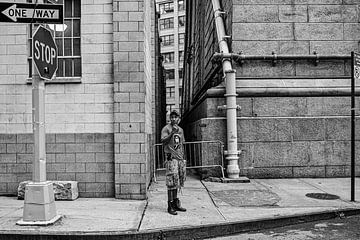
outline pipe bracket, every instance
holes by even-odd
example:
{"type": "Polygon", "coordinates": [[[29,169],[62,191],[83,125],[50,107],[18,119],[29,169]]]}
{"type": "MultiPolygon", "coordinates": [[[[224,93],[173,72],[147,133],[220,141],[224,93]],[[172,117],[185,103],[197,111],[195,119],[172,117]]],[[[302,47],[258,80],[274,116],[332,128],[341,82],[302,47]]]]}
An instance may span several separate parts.
{"type": "Polygon", "coordinates": [[[315,50],[313,53],[316,57],[314,61],[314,65],[317,66],[318,66],[319,62],[319,56],[315,50]]]}

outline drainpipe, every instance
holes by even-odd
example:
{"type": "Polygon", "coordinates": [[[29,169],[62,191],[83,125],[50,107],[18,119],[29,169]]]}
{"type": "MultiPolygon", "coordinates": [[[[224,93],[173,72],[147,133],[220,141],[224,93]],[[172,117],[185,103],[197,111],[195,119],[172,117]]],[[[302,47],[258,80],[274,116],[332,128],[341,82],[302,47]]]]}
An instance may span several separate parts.
{"type": "MultiPolygon", "coordinates": [[[[227,167],[226,169],[228,178],[234,179],[239,178],[239,164],[238,166],[239,154],[240,152],[237,147],[237,111],[238,107],[236,104],[236,71],[232,68],[231,57],[224,57],[222,61],[222,65],[225,78],[226,86],[226,94],[224,95],[226,98],[226,106],[223,107],[226,108],[227,128],[227,145],[228,149],[225,152],[227,163],[227,167]]],[[[225,13],[221,11],[219,0],[212,0],[212,2],[215,18],[216,27],[219,44],[220,52],[224,54],[228,54],[229,50],[226,39],[230,37],[225,34],[224,22],[222,16],[225,13]]]]}

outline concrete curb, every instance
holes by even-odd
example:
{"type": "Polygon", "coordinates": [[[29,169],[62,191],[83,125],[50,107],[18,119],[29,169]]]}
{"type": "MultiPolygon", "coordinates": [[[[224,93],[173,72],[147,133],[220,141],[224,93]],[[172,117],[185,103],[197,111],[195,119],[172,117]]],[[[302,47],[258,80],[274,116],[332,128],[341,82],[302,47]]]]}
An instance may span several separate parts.
{"type": "Polygon", "coordinates": [[[33,231],[25,231],[21,232],[5,231],[0,232],[0,240],[4,239],[23,240],[41,239],[42,240],[70,240],[95,240],[99,239],[112,240],[125,239],[136,240],[159,239],[202,239],[236,234],[263,229],[273,228],[297,224],[322,220],[330,219],[338,217],[345,217],[360,214],[360,208],[347,208],[343,209],[331,210],[306,214],[301,214],[283,217],[267,218],[257,220],[247,221],[228,222],[215,224],[211,224],[199,226],[184,226],[175,228],[157,229],[137,232],[133,231],[119,232],[103,232],[99,231],[95,232],[48,232],[36,233],[33,231]]]}

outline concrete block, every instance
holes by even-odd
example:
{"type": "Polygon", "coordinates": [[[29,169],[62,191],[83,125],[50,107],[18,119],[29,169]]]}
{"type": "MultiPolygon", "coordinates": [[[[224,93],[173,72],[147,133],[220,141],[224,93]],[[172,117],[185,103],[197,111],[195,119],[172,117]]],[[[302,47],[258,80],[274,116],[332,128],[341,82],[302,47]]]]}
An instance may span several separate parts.
{"type": "Polygon", "coordinates": [[[66,172],[74,172],[76,173],[81,172],[85,172],[85,163],[67,163],[65,164],[66,170],[66,172]]]}
{"type": "Polygon", "coordinates": [[[121,184],[120,187],[121,194],[140,194],[140,184],[121,184]]]}
{"type": "Polygon", "coordinates": [[[360,33],[360,27],[358,23],[344,23],[344,40],[358,40],[358,37],[360,33]]]}
{"type": "Polygon", "coordinates": [[[86,183],[86,192],[94,192],[96,193],[105,192],[106,188],[104,187],[106,187],[105,183],[86,183]]]}
{"type": "Polygon", "coordinates": [[[33,143],[34,141],[34,139],[33,134],[17,134],[16,137],[16,142],[19,143],[33,143]]]}
{"type": "Polygon", "coordinates": [[[75,154],[62,154],[58,153],[60,154],[56,154],[55,159],[56,162],[59,163],[75,162],[75,154]]]}
{"type": "MultiPolygon", "coordinates": [[[[58,200],[74,200],[78,198],[78,189],[77,182],[75,181],[51,181],[52,186],[54,195],[53,194],[53,199],[58,200]]],[[[17,193],[18,199],[24,199],[26,186],[30,183],[33,183],[30,181],[19,182],[17,193]]]]}
{"type": "Polygon", "coordinates": [[[102,163],[106,162],[110,163],[114,161],[114,157],[112,153],[95,153],[95,161],[98,162],[102,162],[102,163]]]}
{"type": "Polygon", "coordinates": [[[0,134],[0,143],[16,143],[17,137],[17,135],[13,134],[0,134]]]}
{"type": "Polygon", "coordinates": [[[123,1],[118,3],[118,8],[120,12],[135,12],[139,11],[139,4],[136,0],[136,2],[127,1],[123,1]]]}
{"type": "Polygon", "coordinates": [[[358,17],[356,5],[309,5],[308,9],[309,13],[309,22],[357,22],[358,17]]]}
{"type": "Polygon", "coordinates": [[[88,143],[86,144],[85,145],[85,152],[104,152],[105,150],[105,144],[103,143],[88,143]]]}
{"type": "MultiPolygon", "coordinates": [[[[91,173],[87,172],[85,173],[76,173],[76,181],[78,181],[80,183],[91,183],[95,182],[95,173],[91,173]]],[[[80,191],[86,191],[84,190],[86,189],[82,190],[80,191]]]]}
{"type": "Polygon", "coordinates": [[[310,98],[306,98],[307,111],[306,115],[309,116],[345,116],[350,114],[349,108],[350,104],[350,99],[347,97],[323,97],[319,98],[317,97],[314,97],[310,98]]]}
{"type": "Polygon", "coordinates": [[[75,142],[78,143],[93,143],[95,138],[94,134],[90,133],[80,133],[75,135],[75,142]]]}
{"type": "Polygon", "coordinates": [[[256,167],[258,168],[244,169],[240,169],[240,175],[242,176],[246,176],[250,178],[289,178],[293,177],[292,172],[292,168],[290,167],[278,167],[264,168],[256,167]]]}
{"type": "Polygon", "coordinates": [[[102,183],[109,183],[114,182],[114,174],[110,173],[95,173],[95,182],[102,183]]]}
{"type": "Polygon", "coordinates": [[[1,163],[16,163],[16,154],[0,154],[1,163]]]}
{"type": "Polygon", "coordinates": [[[297,119],[291,119],[290,121],[293,134],[293,140],[295,141],[308,140],[324,140],[325,138],[325,129],[324,120],[320,118],[302,118],[304,119],[299,118],[297,119]]]}
{"type": "Polygon", "coordinates": [[[273,67],[271,62],[269,61],[254,61],[246,62],[246,60],[244,64],[241,68],[237,65],[236,64],[235,68],[237,71],[237,76],[242,77],[258,77],[273,76],[271,77],[278,76],[291,76],[295,75],[295,66],[293,62],[289,61],[282,61],[277,63],[276,68],[273,67]]]}
{"type": "Polygon", "coordinates": [[[140,144],[138,143],[125,143],[120,145],[120,152],[125,153],[140,153],[140,144]]]}

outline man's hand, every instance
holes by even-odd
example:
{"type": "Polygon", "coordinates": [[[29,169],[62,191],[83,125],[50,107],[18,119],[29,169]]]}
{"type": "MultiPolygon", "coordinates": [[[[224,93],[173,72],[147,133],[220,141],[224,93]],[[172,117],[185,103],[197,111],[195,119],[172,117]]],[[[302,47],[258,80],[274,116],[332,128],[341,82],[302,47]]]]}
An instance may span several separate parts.
{"type": "Polygon", "coordinates": [[[179,127],[175,124],[174,126],[173,124],[172,132],[175,133],[179,131],[179,127]]]}

